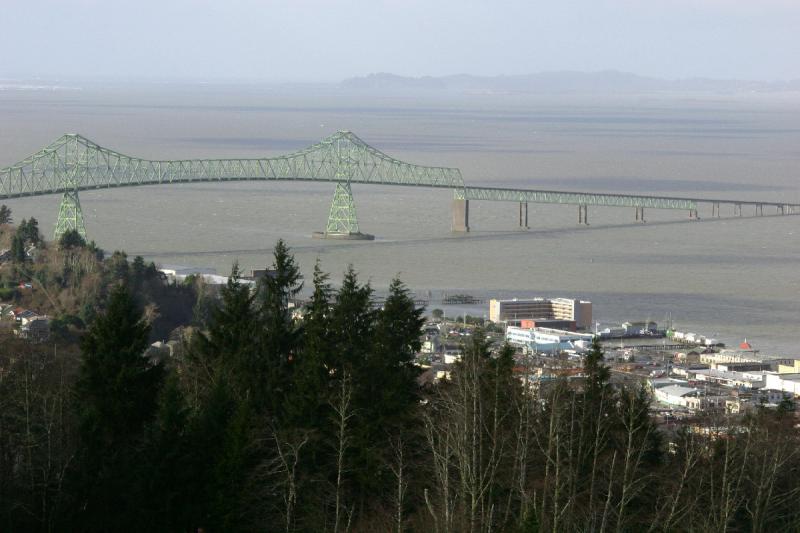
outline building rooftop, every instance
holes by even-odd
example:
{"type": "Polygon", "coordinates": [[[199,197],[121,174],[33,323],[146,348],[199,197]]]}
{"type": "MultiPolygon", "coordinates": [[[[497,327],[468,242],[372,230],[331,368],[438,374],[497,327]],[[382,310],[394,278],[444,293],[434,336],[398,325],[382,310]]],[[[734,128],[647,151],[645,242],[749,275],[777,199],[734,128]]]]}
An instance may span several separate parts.
{"type": "Polygon", "coordinates": [[[698,369],[693,371],[695,374],[718,378],[737,380],[759,381],[763,381],[765,371],[749,371],[745,372],[737,371],[725,371],[713,369],[698,369]]]}
{"type": "Polygon", "coordinates": [[[676,385],[670,385],[659,389],[660,392],[666,395],[673,396],[681,397],[685,396],[699,392],[698,389],[676,385]]]}
{"type": "Polygon", "coordinates": [[[653,378],[648,380],[652,388],[661,388],[669,386],[677,386],[684,385],[688,383],[688,381],[669,377],[663,377],[659,378],[653,378]]]}
{"type": "Polygon", "coordinates": [[[771,374],[779,376],[781,380],[800,382],[800,373],[790,373],[780,374],[773,372],[765,372],[765,374],[771,374]]]}

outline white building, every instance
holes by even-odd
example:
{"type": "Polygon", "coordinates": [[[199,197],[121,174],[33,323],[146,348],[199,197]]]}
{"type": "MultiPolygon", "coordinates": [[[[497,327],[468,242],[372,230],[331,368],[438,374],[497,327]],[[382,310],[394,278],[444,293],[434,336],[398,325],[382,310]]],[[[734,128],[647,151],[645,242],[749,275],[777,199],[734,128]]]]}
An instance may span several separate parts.
{"type": "Polygon", "coordinates": [[[651,391],[669,386],[684,386],[688,385],[688,381],[674,378],[670,377],[661,377],[657,378],[652,378],[648,380],[651,391]]]}
{"type": "Polygon", "coordinates": [[[721,350],[720,352],[704,353],[700,355],[700,362],[713,365],[719,363],[739,363],[752,362],[757,363],[763,361],[764,357],[752,352],[740,352],[732,350],[721,350]]]}
{"type": "Polygon", "coordinates": [[[169,265],[165,265],[158,268],[158,271],[162,272],[168,277],[175,278],[182,277],[184,278],[190,275],[216,275],[216,270],[212,268],[198,267],[190,267],[169,265]]]}
{"type": "Polygon", "coordinates": [[[550,353],[568,350],[583,351],[591,344],[594,335],[547,328],[536,328],[530,329],[514,327],[507,327],[506,332],[506,339],[510,344],[524,347],[535,352],[546,352],[550,353]]]}
{"type": "Polygon", "coordinates": [[[765,372],[765,376],[766,380],[764,388],[778,390],[790,393],[795,396],[800,396],[800,373],[789,373],[780,374],[772,372],[765,372]]]}
{"type": "Polygon", "coordinates": [[[676,385],[671,385],[655,389],[654,394],[656,400],[669,405],[687,406],[687,400],[698,395],[699,391],[698,389],[676,385]]]}
{"type": "Polygon", "coordinates": [[[743,372],[715,370],[716,369],[700,369],[688,372],[690,376],[694,373],[694,378],[698,381],[713,382],[728,387],[737,388],[754,389],[763,388],[765,385],[765,372],[761,371],[743,372]]]}

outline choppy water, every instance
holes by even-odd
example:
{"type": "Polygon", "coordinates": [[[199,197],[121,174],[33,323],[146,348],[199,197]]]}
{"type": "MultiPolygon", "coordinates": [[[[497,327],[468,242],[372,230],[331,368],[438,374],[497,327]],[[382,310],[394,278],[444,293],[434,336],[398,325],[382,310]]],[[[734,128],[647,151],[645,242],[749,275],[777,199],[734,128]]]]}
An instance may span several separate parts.
{"type": "MultiPolygon", "coordinates": [[[[797,355],[800,317],[800,216],[728,219],[689,221],[685,212],[646,210],[648,224],[635,224],[633,209],[589,208],[590,227],[578,227],[576,207],[530,205],[530,232],[517,231],[517,203],[476,203],[471,204],[472,233],[464,238],[450,235],[450,192],[424,189],[354,186],[361,229],[377,236],[376,242],[312,241],[310,234],[324,227],[332,190],[331,184],[277,182],[159,186],[80,193],[90,237],[107,250],[120,249],[166,264],[213,267],[225,274],[235,259],[246,269],[266,266],[276,238],[287,239],[307,274],[318,257],[324,269],[339,274],[350,262],[379,289],[398,273],[417,293],[467,292],[480,296],[571,296],[592,299],[596,318],[605,320],[652,319],[662,322],[669,313],[678,327],[738,343],[745,337],[764,352],[797,355]]],[[[698,97],[677,95],[606,98],[477,96],[409,98],[355,97],[322,88],[292,91],[264,88],[154,87],[131,89],[112,88],[64,92],[0,91],[0,167],[14,163],[67,132],[78,132],[116,151],[153,158],[244,157],[280,154],[303,147],[339,129],[350,129],[378,149],[409,162],[460,167],[469,184],[775,200],[800,203],[800,97],[781,95],[698,97]]],[[[8,201],[17,217],[37,216],[43,229],[54,225],[59,198],[52,196],[8,201]]]]}

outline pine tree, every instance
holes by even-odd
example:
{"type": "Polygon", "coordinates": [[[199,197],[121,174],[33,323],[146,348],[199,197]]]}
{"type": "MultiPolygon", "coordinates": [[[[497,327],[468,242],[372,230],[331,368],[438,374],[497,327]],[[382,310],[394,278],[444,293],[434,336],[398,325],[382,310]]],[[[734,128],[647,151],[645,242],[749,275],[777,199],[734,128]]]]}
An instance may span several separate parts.
{"type": "Polygon", "coordinates": [[[614,431],[617,426],[616,397],[610,382],[610,369],[603,364],[604,354],[598,338],[594,337],[590,351],[585,355],[583,364],[584,382],[583,389],[579,392],[569,392],[568,396],[574,403],[574,407],[567,413],[564,400],[557,401],[554,396],[550,408],[556,411],[560,409],[564,410],[561,415],[565,419],[574,420],[574,424],[569,430],[573,436],[575,444],[564,457],[566,462],[571,468],[570,483],[581,491],[581,496],[586,498],[586,508],[592,512],[586,518],[589,528],[597,527],[601,520],[597,514],[598,505],[605,500],[605,485],[600,481],[608,474],[605,470],[608,465],[607,458],[613,454],[614,431]]]}
{"type": "Polygon", "coordinates": [[[165,375],[164,385],[161,391],[155,418],[148,429],[143,447],[145,461],[136,484],[143,487],[144,503],[142,510],[146,530],[187,530],[192,523],[193,516],[191,514],[193,494],[187,488],[192,485],[197,467],[191,460],[189,426],[189,410],[179,384],[178,377],[174,370],[165,375]]]}
{"type": "Polygon", "coordinates": [[[83,238],[76,229],[70,229],[63,233],[59,239],[59,248],[63,249],[76,248],[81,248],[86,246],[85,240],[83,238]]]}
{"type": "MultiPolygon", "coordinates": [[[[372,497],[377,497],[386,479],[386,473],[378,469],[379,462],[378,458],[386,448],[384,439],[372,442],[370,437],[373,433],[374,423],[369,419],[373,402],[380,402],[380,398],[371,397],[370,392],[382,376],[372,375],[373,360],[372,360],[376,315],[371,302],[372,290],[369,284],[360,285],[353,267],[349,265],[331,312],[331,328],[333,332],[333,348],[328,366],[331,373],[331,406],[337,406],[341,420],[343,389],[346,383],[348,402],[347,445],[346,449],[333,448],[347,454],[343,461],[348,465],[345,485],[351,485],[352,497],[362,507],[372,497]]],[[[336,442],[337,438],[331,438],[331,442],[336,442]]]]}
{"type": "Polygon", "coordinates": [[[136,509],[140,503],[141,491],[137,491],[136,480],[140,461],[137,452],[141,443],[145,427],[154,417],[164,370],[160,364],[153,364],[142,355],[148,344],[149,327],[142,321],[142,316],[125,286],[116,286],[111,294],[106,312],[98,317],[90,327],[81,344],[82,358],[75,394],[80,436],[83,452],[81,465],[84,476],[80,482],[84,499],[79,519],[80,529],[87,530],[131,529],[139,518],[136,509]]]}
{"type": "Polygon", "coordinates": [[[4,204],[0,205],[0,224],[10,224],[12,221],[12,213],[11,209],[4,204]]]}
{"type": "Polygon", "coordinates": [[[423,316],[424,309],[416,307],[409,291],[399,279],[395,278],[390,284],[389,293],[382,310],[378,313],[374,336],[374,350],[369,359],[369,371],[373,378],[365,385],[364,396],[373,400],[369,403],[371,414],[369,418],[377,428],[386,430],[390,427],[401,425],[401,420],[406,419],[413,414],[413,408],[419,401],[417,379],[420,372],[414,361],[416,353],[420,350],[422,330],[425,320],[423,316]]]}
{"type": "Polygon", "coordinates": [[[328,281],[329,276],[321,270],[319,260],[315,265],[313,276],[314,291],[306,307],[303,319],[303,342],[293,366],[293,387],[286,405],[287,421],[296,427],[318,428],[324,417],[322,410],[326,402],[328,374],[326,364],[331,358],[331,347],[333,340],[331,326],[331,301],[333,291],[328,281]]]}
{"type": "Polygon", "coordinates": [[[137,255],[134,259],[131,266],[130,272],[132,279],[131,279],[133,287],[140,287],[143,282],[145,278],[146,268],[143,257],[137,255]]]}
{"type": "Polygon", "coordinates": [[[108,271],[112,276],[112,280],[125,283],[129,280],[130,264],[127,258],[127,254],[123,251],[115,251],[112,254],[108,261],[108,271]]]}
{"type": "Polygon", "coordinates": [[[609,382],[610,376],[610,371],[608,367],[603,364],[604,358],[604,353],[597,337],[592,340],[591,350],[586,354],[584,361],[584,373],[586,377],[585,391],[587,396],[591,402],[597,402],[603,394],[608,395],[611,391],[611,387],[609,382]]]}
{"type": "Polygon", "coordinates": [[[252,463],[249,454],[249,449],[253,443],[252,426],[253,414],[248,400],[237,398],[224,375],[220,375],[213,383],[197,409],[190,427],[189,451],[187,461],[190,475],[185,487],[187,506],[186,514],[191,522],[191,530],[200,529],[215,531],[245,530],[238,521],[252,463]]]}
{"type": "Polygon", "coordinates": [[[191,426],[190,467],[193,473],[191,480],[187,485],[191,509],[187,512],[192,518],[192,526],[225,531],[246,529],[240,522],[240,505],[253,462],[250,451],[254,441],[252,427],[255,416],[251,407],[253,390],[264,377],[253,372],[253,362],[258,360],[258,328],[250,286],[241,282],[238,265],[234,264],[228,282],[221,292],[221,302],[212,310],[207,333],[199,333],[193,337],[188,356],[190,365],[188,370],[196,382],[195,416],[191,426]]]}
{"type": "Polygon", "coordinates": [[[26,240],[35,245],[39,244],[41,240],[41,235],[39,231],[38,222],[34,217],[31,217],[28,222],[25,236],[26,240]]]}
{"type": "Polygon", "coordinates": [[[300,343],[301,333],[292,317],[288,302],[302,290],[301,275],[292,255],[283,240],[278,240],[274,250],[274,261],[271,274],[262,278],[258,310],[261,327],[259,338],[259,357],[251,361],[250,370],[251,374],[255,379],[251,382],[253,396],[257,410],[264,408],[273,416],[280,418],[283,414],[286,399],[291,383],[291,364],[300,343]]]}
{"type": "Polygon", "coordinates": [[[26,262],[27,256],[25,249],[25,245],[24,241],[18,231],[12,239],[11,246],[11,257],[13,262],[19,264],[26,262]]]}
{"type": "Polygon", "coordinates": [[[261,378],[252,374],[252,360],[256,358],[257,346],[257,331],[256,318],[253,307],[253,297],[250,286],[242,283],[238,264],[234,264],[226,285],[221,291],[219,304],[212,309],[209,327],[207,333],[199,333],[194,337],[189,354],[191,361],[198,370],[198,378],[205,393],[211,389],[215,383],[224,380],[240,398],[247,396],[253,380],[261,378]]]}
{"type": "Polygon", "coordinates": [[[375,313],[371,304],[372,290],[369,284],[359,285],[356,273],[351,264],[345,273],[341,287],[336,295],[331,313],[331,328],[334,333],[333,344],[334,348],[328,366],[333,373],[334,377],[338,379],[345,369],[353,376],[357,383],[363,374],[367,374],[365,367],[365,361],[372,348],[371,342],[374,337],[375,313]]]}

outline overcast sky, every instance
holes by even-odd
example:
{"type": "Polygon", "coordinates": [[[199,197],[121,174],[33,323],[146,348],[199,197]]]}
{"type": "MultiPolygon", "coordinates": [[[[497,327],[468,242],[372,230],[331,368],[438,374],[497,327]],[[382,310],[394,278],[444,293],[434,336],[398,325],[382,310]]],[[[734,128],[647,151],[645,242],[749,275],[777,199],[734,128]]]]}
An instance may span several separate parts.
{"type": "Polygon", "coordinates": [[[0,78],[206,80],[330,81],[373,72],[391,72],[405,75],[482,74],[519,74],[553,70],[591,71],[613,69],[666,78],[703,77],[769,80],[800,79],[800,0],[338,0],[0,0],[0,78]]]}

